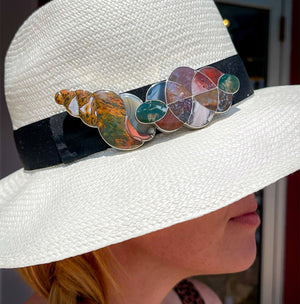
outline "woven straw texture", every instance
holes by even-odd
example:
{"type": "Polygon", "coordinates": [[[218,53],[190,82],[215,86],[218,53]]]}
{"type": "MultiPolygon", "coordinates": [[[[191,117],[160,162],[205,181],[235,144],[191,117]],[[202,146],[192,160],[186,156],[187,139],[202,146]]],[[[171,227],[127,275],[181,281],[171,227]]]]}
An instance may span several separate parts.
{"type": "Polygon", "coordinates": [[[62,89],[86,89],[92,91],[99,89],[109,89],[119,93],[166,79],[175,68],[181,65],[198,68],[236,54],[228,33],[213,2],[209,0],[145,0],[141,1],[123,0],[75,0],[54,0],[34,13],[23,25],[14,37],[6,57],[5,93],[14,129],[45,118],[65,110],[53,101],[55,93],[62,89]]]}
{"type": "Polygon", "coordinates": [[[300,165],[300,86],[270,88],[256,91],[255,96],[246,100],[223,115],[218,116],[211,125],[203,129],[195,131],[184,129],[170,135],[159,134],[156,138],[139,149],[128,152],[120,152],[110,149],[72,164],[26,173],[22,169],[2,180],[0,187],[0,267],[16,267],[49,262],[73,256],[170,226],[174,224],[198,217],[227,205],[299,169],[300,165]]]}

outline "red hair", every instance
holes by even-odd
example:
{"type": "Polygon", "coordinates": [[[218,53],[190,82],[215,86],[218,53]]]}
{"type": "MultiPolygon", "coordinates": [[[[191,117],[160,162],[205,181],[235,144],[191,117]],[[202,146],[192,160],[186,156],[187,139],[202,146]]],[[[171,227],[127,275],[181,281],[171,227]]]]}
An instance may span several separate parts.
{"type": "Polygon", "coordinates": [[[108,289],[112,289],[116,295],[120,294],[120,287],[114,279],[108,266],[112,261],[115,266],[121,268],[120,264],[113,255],[109,247],[107,247],[84,254],[59,261],[26,267],[17,269],[27,283],[42,296],[48,300],[48,304],[59,304],[63,303],[70,304],[108,304],[108,289]]]}

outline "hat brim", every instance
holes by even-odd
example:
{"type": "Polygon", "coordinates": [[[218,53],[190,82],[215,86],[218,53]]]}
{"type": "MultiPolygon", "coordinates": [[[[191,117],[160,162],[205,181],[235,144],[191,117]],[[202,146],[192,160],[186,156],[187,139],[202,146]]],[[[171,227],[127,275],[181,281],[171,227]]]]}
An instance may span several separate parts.
{"type": "Polygon", "coordinates": [[[300,85],[260,89],[253,96],[232,107],[228,112],[216,116],[208,127],[198,130],[191,130],[184,128],[172,134],[160,134],[137,150],[125,152],[109,149],[68,165],[64,165],[28,172],[21,169],[5,178],[0,182],[1,206],[0,221],[1,225],[0,240],[0,267],[5,268],[21,267],[51,262],[81,254],[199,217],[228,205],[300,169],[300,85]]]}

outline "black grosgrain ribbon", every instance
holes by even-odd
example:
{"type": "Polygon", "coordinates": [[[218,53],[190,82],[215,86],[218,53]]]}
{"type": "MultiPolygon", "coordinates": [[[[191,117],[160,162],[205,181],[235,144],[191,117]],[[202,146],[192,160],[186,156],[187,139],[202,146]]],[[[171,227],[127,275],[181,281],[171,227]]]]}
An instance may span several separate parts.
{"type": "MultiPolygon", "coordinates": [[[[98,152],[103,151],[111,147],[99,136],[98,128],[92,128],[83,123],[80,119],[73,117],[66,112],[63,112],[20,128],[14,131],[15,143],[25,170],[34,170],[57,165],[62,163],[67,164],[98,152]]],[[[239,56],[235,55],[214,63],[207,65],[216,68],[224,73],[235,75],[239,79],[240,85],[240,89],[232,97],[232,104],[236,104],[254,93],[244,66],[239,56]]],[[[135,95],[144,101],[148,90],[153,84],[150,84],[127,92],[135,95]]],[[[156,133],[161,133],[158,129],[156,133]]]]}

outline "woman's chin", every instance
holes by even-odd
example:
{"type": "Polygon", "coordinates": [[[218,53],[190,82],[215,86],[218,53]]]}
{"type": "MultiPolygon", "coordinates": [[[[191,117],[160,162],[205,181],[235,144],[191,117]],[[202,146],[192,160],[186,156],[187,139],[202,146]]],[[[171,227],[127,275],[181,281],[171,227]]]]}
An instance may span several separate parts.
{"type": "Polygon", "coordinates": [[[252,266],[256,258],[257,249],[256,246],[255,236],[251,237],[248,237],[247,241],[246,238],[242,241],[234,243],[230,242],[229,243],[224,251],[220,250],[219,254],[215,257],[214,261],[219,261],[219,263],[212,264],[208,264],[207,270],[202,268],[202,274],[217,274],[234,273],[244,271],[248,269],[248,268],[252,266]]]}
{"type": "Polygon", "coordinates": [[[251,238],[236,250],[234,255],[230,258],[227,264],[229,268],[225,267],[228,269],[225,269],[224,273],[232,273],[244,271],[248,269],[248,268],[252,266],[256,258],[257,249],[256,245],[255,236],[251,238]]]}

